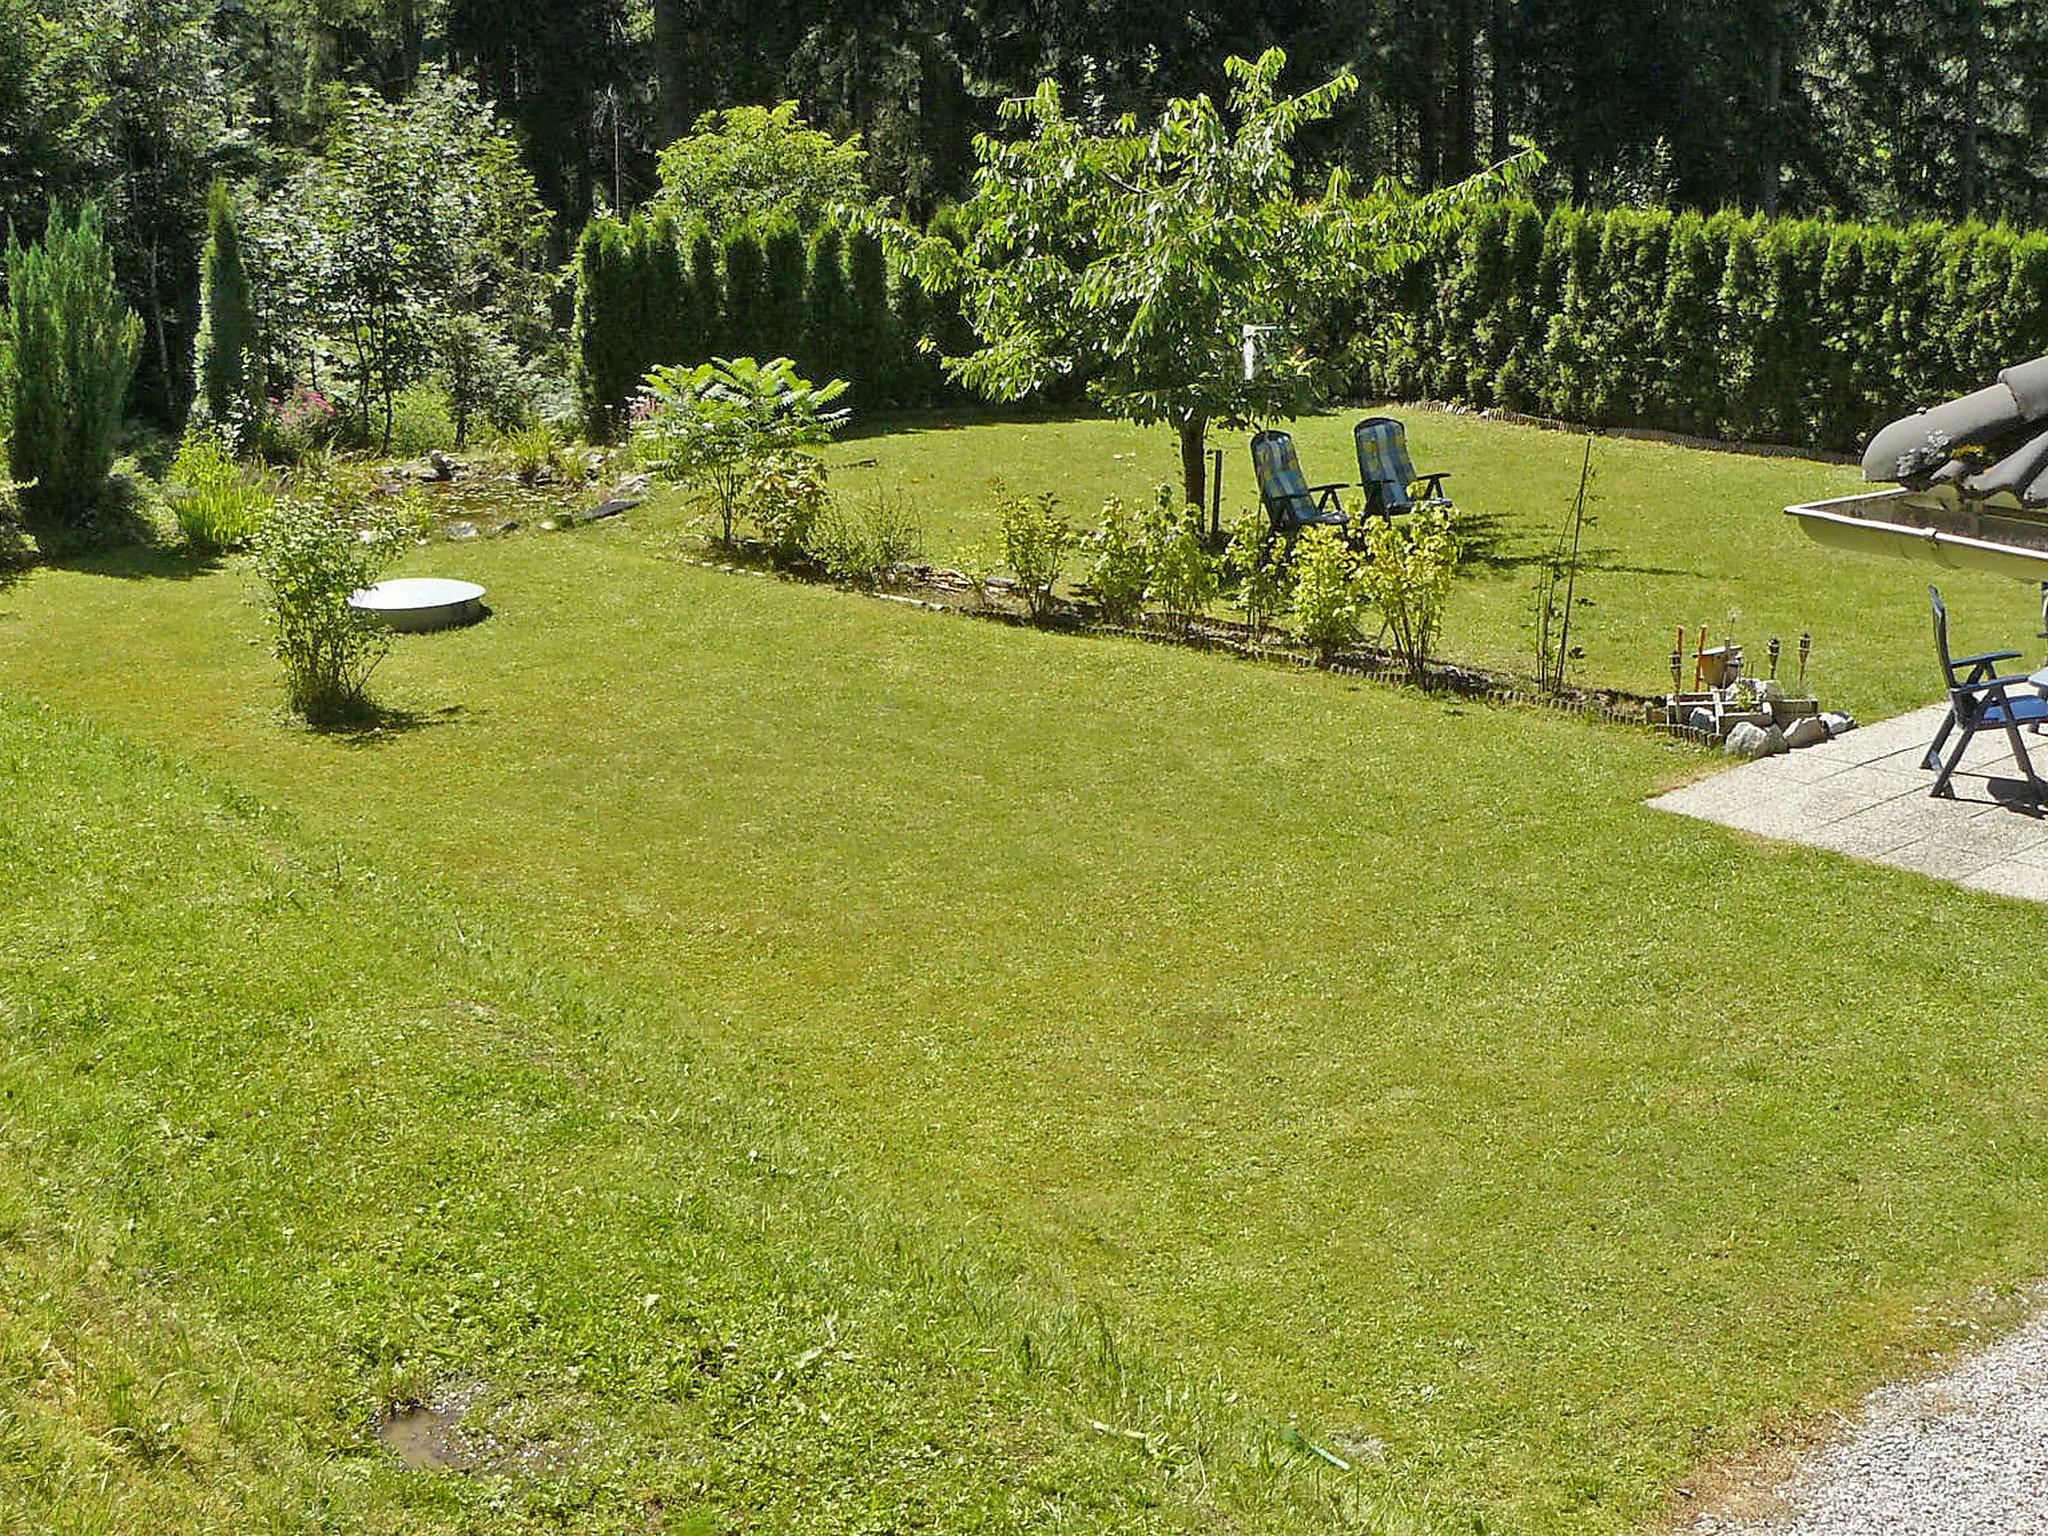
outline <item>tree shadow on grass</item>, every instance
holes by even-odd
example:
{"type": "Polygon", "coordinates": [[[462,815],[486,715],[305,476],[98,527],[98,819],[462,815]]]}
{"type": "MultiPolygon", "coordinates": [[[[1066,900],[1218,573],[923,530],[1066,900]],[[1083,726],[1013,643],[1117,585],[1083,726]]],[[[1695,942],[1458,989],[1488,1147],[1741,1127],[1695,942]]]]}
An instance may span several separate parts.
{"type": "Polygon", "coordinates": [[[335,740],[352,749],[367,750],[391,745],[401,738],[424,730],[461,723],[469,718],[470,712],[465,705],[453,704],[430,710],[418,710],[366,701],[358,707],[309,724],[309,729],[319,735],[335,740]]]}
{"type": "Polygon", "coordinates": [[[183,546],[169,547],[151,544],[133,544],[46,554],[40,563],[52,569],[138,581],[187,581],[217,573],[225,567],[223,557],[218,554],[202,554],[183,546]]]}

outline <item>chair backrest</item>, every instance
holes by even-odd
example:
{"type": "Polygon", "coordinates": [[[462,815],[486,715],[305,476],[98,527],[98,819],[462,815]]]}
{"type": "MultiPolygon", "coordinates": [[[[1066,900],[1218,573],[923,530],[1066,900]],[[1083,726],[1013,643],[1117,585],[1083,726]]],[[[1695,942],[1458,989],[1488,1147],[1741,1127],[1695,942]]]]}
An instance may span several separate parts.
{"type": "Polygon", "coordinates": [[[1291,433],[1270,429],[1255,434],[1251,443],[1252,457],[1262,500],[1276,527],[1291,527],[1313,519],[1316,508],[1300,465],[1291,433]]]}
{"type": "Polygon", "coordinates": [[[1409,491],[1417,476],[1407,445],[1403,423],[1391,417],[1374,417],[1362,419],[1353,430],[1361,481],[1370,507],[1381,514],[1408,511],[1414,505],[1409,491]]]}
{"type": "Polygon", "coordinates": [[[1953,690],[1960,684],[1952,658],[1948,629],[1948,619],[1944,603],[1937,587],[1930,585],[1928,590],[1931,604],[1933,631],[1936,649],[1946,686],[1953,690]]]}

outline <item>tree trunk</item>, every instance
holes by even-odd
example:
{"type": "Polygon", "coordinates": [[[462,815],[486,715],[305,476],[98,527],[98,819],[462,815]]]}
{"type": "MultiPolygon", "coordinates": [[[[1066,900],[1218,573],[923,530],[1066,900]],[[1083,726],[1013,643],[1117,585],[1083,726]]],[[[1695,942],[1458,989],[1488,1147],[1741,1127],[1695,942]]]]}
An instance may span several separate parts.
{"type": "Polygon", "coordinates": [[[686,57],[690,30],[687,14],[690,0],[653,0],[653,41],[658,84],[657,120],[662,146],[682,137],[689,131],[691,119],[686,93],[686,57]]]}
{"type": "Polygon", "coordinates": [[[1453,26],[1452,45],[1455,51],[1453,63],[1453,120],[1451,127],[1450,162],[1447,179],[1455,182],[1471,175],[1476,168],[1476,49],[1474,11],[1478,0],[1458,0],[1453,26]]]}
{"type": "Polygon", "coordinates": [[[1967,218],[1974,215],[1979,201],[1980,61],[1983,46],[1981,12],[1978,0],[1971,0],[1964,8],[1965,34],[1964,77],[1961,104],[1961,135],[1958,153],[1961,197],[1960,216],[1967,218]]]}
{"type": "Polygon", "coordinates": [[[1489,78],[1491,155],[1494,162],[1504,161],[1510,153],[1512,125],[1511,100],[1514,87],[1513,41],[1509,34],[1510,18],[1509,0],[1492,0],[1487,33],[1492,62],[1489,78]]]}
{"type": "Polygon", "coordinates": [[[1206,507],[1207,454],[1206,449],[1206,417],[1182,422],[1178,429],[1186,503],[1201,511],[1206,507]]]}
{"type": "Polygon", "coordinates": [[[1771,23],[1774,32],[1766,48],[1764,68],[1764,110],[1758,202],[1759,210],[1766,215],[1775,215],[1779,208],[1781,169],[1781,123],[1784,65],[1782,37],[1777,30],[1779,20],[1774,17],[1771,23]]]}

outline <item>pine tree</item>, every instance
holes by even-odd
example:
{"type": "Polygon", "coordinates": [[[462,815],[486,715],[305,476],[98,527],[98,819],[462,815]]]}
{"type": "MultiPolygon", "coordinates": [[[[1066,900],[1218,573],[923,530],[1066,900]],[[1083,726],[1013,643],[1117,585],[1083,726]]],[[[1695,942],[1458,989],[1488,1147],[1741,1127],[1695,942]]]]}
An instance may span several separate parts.
{"type": "Polygon", "coordinates": [[[201,257],[200,321],[195,342],[194,375],[197,385],[193,406],[193,420],[220,430],[230,443],[239,444],[262,422],[266,405],[265,366],[253,290],[244,260],[234,201],[225,183],[216,180],[208,193],[208,238],[201,257]]]}
{"type": "Polygon", "coordinates": [[[74,215],[53,207],[41,244],[23,247],[10,235],[6,253],[7,305],[0,341],[7,372],[0,395],[11,402],[9,474],[23,485],[21,505],[32,525],[65,535],[88,532],[105,496],[123,400],[134,372],[141,336],[141,322],[118,295],[112,259],[97,208],[89,203],[74,215]]]}

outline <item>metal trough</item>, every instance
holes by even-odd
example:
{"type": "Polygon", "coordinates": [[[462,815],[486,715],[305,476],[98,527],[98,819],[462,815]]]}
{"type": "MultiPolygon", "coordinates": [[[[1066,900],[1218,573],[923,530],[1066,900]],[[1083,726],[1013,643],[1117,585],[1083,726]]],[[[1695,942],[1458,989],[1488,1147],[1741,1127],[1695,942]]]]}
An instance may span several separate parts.
{"type": "Polygon", "coordinates": [[[1924,491],[1893,489],[1791,506],[1785,509],[1811,538],[1829,546],[1916,560],[1955,570],[1980,570],[2033,582],[2048,582],[2048,514],[2022,508],[1959,501],[1951,489],[1924,491]]]}
{"type": "Polygon", "coordinates": [[[416,577],[384,580],[352,593],[349,605],[371,622],[396,632],[424,632],[474,623],[484,617],[483,599],[487,589],[475,583],[449,579],[416,577]]]}

